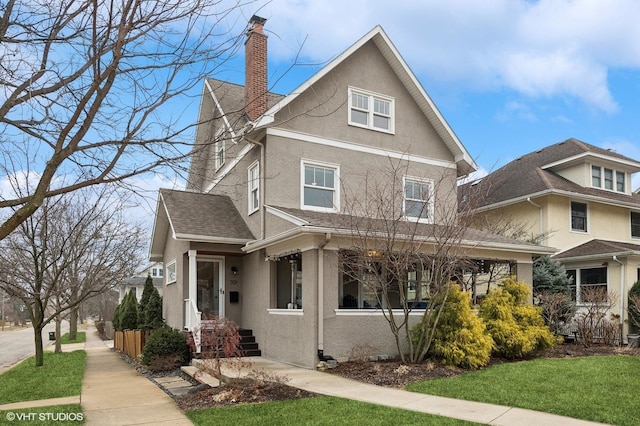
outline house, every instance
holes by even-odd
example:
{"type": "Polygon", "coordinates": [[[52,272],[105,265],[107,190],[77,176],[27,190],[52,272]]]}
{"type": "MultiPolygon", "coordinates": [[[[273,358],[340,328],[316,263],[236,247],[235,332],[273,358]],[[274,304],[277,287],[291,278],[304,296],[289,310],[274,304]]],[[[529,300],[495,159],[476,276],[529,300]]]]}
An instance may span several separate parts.
{"type": "Polygon", "coordinates": [[[555,247],[561,250],[552,257],[561,262],[573,280],[573,299],[579,308],[590,304],[583,292],[586,287],[599,287],[613,294],[615,304],[610,313],[623,319],[625,336],[628,329],[626,306],[626,296],[632,284],[640,278],[640,193],[632,191],[632,175],[640,170],[640,162],[610,150],[600,148],[575,139],[569,139],[520,157],[475,183],[466,185],[461,192],[468,194],[482,194],[482,198],[470,196],[478,201],[474,206],[474,211],[487,217],[510,216],[525,225],[531,234],[543,236],[543,244],[555,247]]]}
{"type": "MultiPolygon", "coordinates": [[[[288,95],[282,96],[267,92],[267,37],[263,31],[265,19],[252,17],[245,45],[246,82],[245,87],[213,79],[205,80],[187,190],[160,190],[150,252],[151,259],[165,263],[163,316],[171,327],[194,330],[211,315],[224,316],[252,331],[264,357],[310,368],[317,364],[319,354],[344,357],[360,345],[374,346],[379,354],[397,355],[396,345],[383,314],[367,291],[365,273],[361,279],[346,279],[338,254],[352,247],[353,228],[348,224],[356,223],[382,227],[382,219],[366,212],[367,207],[358,197],[388,164],[400,164],[404,174],[389,182],[398,188],[388,203],[402,211],[402,223],[420,235],[420,247],[426,254],[435,247],[434,231],[445,229],[444,207],[457,211],[456,180],[478,168],[381,27],[376,27],[288,95]]],[[[507,260],[517,278],[531,283],[532,256],[554,253],[553,249],[469,230],[460,246],[468,257],[507,260]]],[[[428,271],[409,271],[408,281],[424,280],[428,271]]],[[[414,317],[417,322],[424,311],[416,308],[414,317]]],[[[395,309],[398,301],[389,301],[395,309]]]]}
{"type": "Polygon", "coordinates": [[[118,293],[118,303],[121,303],[125,295],[129,292],[134,292],[139,303],[142,296],[144,285],[148,276],[152,277],[153,284],[161,296],[163,295],[163,266],[162,262],[154,262],[134,276],[124,280],[115,287],[118,293]]]}

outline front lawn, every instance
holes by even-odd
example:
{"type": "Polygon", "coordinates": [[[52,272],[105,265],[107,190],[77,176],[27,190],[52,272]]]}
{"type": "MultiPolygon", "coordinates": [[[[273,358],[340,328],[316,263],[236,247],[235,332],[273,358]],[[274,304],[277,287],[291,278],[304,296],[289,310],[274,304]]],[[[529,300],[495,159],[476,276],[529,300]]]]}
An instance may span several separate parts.
{"type": "Polygon", "coordinates": [[[80,395],[86,360],[86,352],[82,350],[63,353],[44,352],[44,366],[35,368],[35,358],[31,357],[20,364],[0,375],[0,404],[80,395]]]}
{"type": "Polygon", "coordinates": [[[76,332],[76,339],[74,340],[70,340],[69,337],[69,333],[67,333],[61,336],[60,340],[62,345],[63,344],[78,343],[82,343],[86,342],[86,332],[82,331],[83,332],[80,331],[76,332]]]}
{"type": "Polygon", "coordinates": [[[292,424],[299,425],[350,425],[359,426],[364,424],[371,425],[410,425],[427,424],[431,426],[452,426],[473,425],[474,423],[410,411],[350,400],[326,396],[283,401],[187,411],[186,414],[195,425],[209,425],[214,424],[218,426],[254,425],[287,426],[292,424]]]}
{"type": "Polygon", "coordinates": [[[536,359],[531,361],[500,364],[483,370],[451,378],[429,380],[414,383],[407,386],[407,390],[415,392],[524,408],[593,421],[619,425],[637,425],[640,411],[640,399],[637,392],[640,375],[640,356],[593,356],[568,359],[536,359]]]}

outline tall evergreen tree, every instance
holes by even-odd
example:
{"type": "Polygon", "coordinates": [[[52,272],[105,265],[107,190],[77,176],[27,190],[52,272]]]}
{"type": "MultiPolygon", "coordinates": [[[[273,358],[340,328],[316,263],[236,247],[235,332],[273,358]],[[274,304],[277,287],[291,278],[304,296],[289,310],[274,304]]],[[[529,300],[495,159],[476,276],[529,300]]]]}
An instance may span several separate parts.
{"type": "Polygon", "coordinates": [[[154,287],[144,309],[144,313],[145,319],[142,328],[147,329],[158,329],[164,325],[162,314],[162,299],[158,292],[154,287]]]}
{"type": "Polygon", "coordinates": [[[138,304],[137,299],[133,291],[129,291],[123,301],[123,308],[120,321],[120,326],[122,330],[133,329],[138,329],[138,304]]]}
{"type": "Polygon", "coordinates": [[[533,263],[533,288],[535,293],[544,292],[549,291],[553,293],[570,293],[570,287],[572,280],[566,273],[564,266],[560,262],[553,260],[548,256],[542,256],[533,263]]]}
{"type": "Polygon", "coordinates": [[[152,293],[155,291],[157,292],[153,284],[153,280],[150,274],[148,274],[146,279],[141,297],[139,304],[138,321],[139,325],[143,328],[147,328],[143,326],[146,322],[145,310],[152,293]]]}

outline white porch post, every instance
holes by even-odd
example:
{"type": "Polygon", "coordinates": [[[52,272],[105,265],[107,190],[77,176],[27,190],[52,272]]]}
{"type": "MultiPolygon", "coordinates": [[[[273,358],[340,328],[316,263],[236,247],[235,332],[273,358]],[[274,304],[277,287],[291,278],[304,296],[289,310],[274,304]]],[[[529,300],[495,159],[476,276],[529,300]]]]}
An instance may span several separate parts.
{"type": "MultiPolygon", "coordinates": [[[[189,250],[188,253],[188,294],[190,309],[192,309],[197,305],[197,251],[196,250],[189,250]]],[[[192,329],[200,324],[189,324],[188,327],[192,329]]],[[[194,318],[195,311],[192,315],[189,315],[190,323],[192,322],[190,318],[194,318]]]]}

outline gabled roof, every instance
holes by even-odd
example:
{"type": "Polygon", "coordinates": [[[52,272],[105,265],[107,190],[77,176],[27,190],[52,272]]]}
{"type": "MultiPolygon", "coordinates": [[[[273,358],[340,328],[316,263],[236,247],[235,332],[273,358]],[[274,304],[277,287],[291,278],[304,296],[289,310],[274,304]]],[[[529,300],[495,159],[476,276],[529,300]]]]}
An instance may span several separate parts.
{"type": "Polygon", "coordinates": [[[640,245],[636,244],[596,239],[590,241],[557,254],[552,257],[557,260],[582,260],[590,258],[597,258],[628,255],[640,255],[640,245]]]}
{"type": "MultiPolygon", "coordinates": [[[[384,235],[388,230],[389,222],[382,220],[344,214],[318,212],[298,209],[273,206],[267,206],[267,211],[297,226],[289,232],[294,234],[307,232],[316,233],[334,233],[348,236],[360,232],[384,235]]],[[[461,245],[469,247],[479,247],[523,252],[535,254],[553,254],[557,249],[521,241],[467,227],[461,235],[461,245]]],[[[393,221],[394,234],[399,239],[404,235],[419,241],[430,242],[435,242],[437,238],[451,233],[450,229],[443,225],[417,223],[409,221],[403,222],[393,221]]],[[[250,252],[272,243],[281,238],[287,238],[291,235],[278,235],[266,240],[256,241],[248,244],[242,249],[250,252]]]]}
{"type": "Polygon", "coordinates": [[[590,158],[596,158],[600,160],[623,165],[631,170],[640,170],[640,162],[611,151],[594,146],[572,138],[525,155],[507,164],[501,168],[485,177],[478,183],[469,183],[460,187],[459,194],[462,200],[471,199],[474,204],[473,208],[483,209],[498,204],[507,204],[524,200],[530,197],[545,195],[553,192],[568,195],[581,195],[587,198],[600,199],[605,199],[617,204],[640,207],[640,196],[636,194],[630,195],[581,186],[557,174],[553,171],[578,161],[583,162],[590,158]]]}
{"type": "Polygon", "coordinates": [[[176,240],[244,245],[255,238],[238,212],[232,201],[228,196],[172,190],[160,189],[150,251],[150,259],[155,260],[162,259],[167,233],[171,231],[171,236],[176,240]]]}
{"type": "Polygon", "coordinates": [[[334,69],[364,45],[370,41],[375,44],[418,105],[428,120],[454,156],[458,169],[458,176],[466,175],[478,169],[477,165],[446,121],[382,28],[379,24],[349,48],[320,70],[296,89],[267,110],[265,114],[256,120],[255,127],[258,128],[267,126],[273,122],[276,113],[284,108],[301,94],[334,69]]]}

